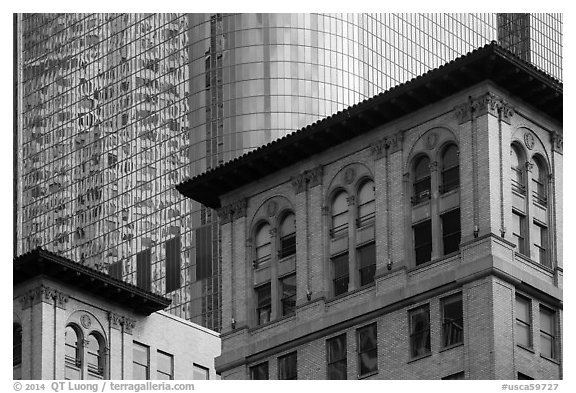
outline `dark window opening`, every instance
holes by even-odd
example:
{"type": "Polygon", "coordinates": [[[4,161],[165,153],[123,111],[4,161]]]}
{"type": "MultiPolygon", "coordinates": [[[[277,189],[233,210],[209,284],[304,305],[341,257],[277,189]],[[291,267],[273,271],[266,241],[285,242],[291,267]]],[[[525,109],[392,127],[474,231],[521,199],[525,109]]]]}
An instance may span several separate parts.
{"type": "Polygon", "coordinates": [[[297,352],[291,353],[278,358],[278,380],[297,380],[297,352]]]}
{"type": "Polygon", "coordinates": [[[346,334],[343,334],[326,341],[327,351],[327,380],[347,380],[347,357],[346,338],[346,334]]]}
{"type": "Polygon", "coordinates": [[[364,286],[373,283],[375,274],[376,266],[376,254],[375,243],[373,242],[357,249],[357,253],[359,270],[360,282],[360,286],[364,286]]]}
{"type": "Polygon", "coordinates": [[[459,208],[441,215],[442,225],[443,247],[444,255],[446,255],[458,251],[460,243],[461,237],[460,212],[459,208]]]}
{"type": "Polygon", "coordinates": [[[410,337],[410,349],[411,357],[418,357],[426,355],[431,352],[430,339],[429,305],[425,305],[409,311],[410,337]]]}
{"type": "Polygon", "coordinates": [[[137,266],[137,286],[141,288],[149,291],[151,287],[151,250],[147,249],[140,252],[136,254],[137,266]]]}
{"type": "Polygon", "coordinates": [[[442,300],[442,341],[443,347],[446,347],[461,343],[463,342],[463,312],[462,295],[459,294],[442,300]]]}
{"type": "Polygon", "coordinates": [[[430,199],[431,193],[431,183],[430,170],[429,159],[426,157],[420,157],[415,165],[414,174],[413,193],[412,198],[412,202],[414,205],[430,199]]]}
{"type": "Polygon", "coordinates": [[[108,270],[109,275],[114,278],[121,280],[122,278],[123,272],[122,261],[118,261],[113,263],[109,265],[108,270]]]}
{"type": "Polygon", "coordinates": [[[165,243],[166,253],[166,293],[170,292],[180,288],[181,282],[180,276],[181,270],[181,241],[180,236],[176,236],[165,243]]]}
{"type": "Polygon", "coordinates": [[[366,181],[359,190],[358,195],[358,220],[357,224],[359,228],[375,219],[375,196],[374,181],[366,181]]]}
{"type": "Polygon", "coordinates": [[[374,372],[378,370],[377,340],[377,326],[375,323],[357,330],[358,360],[359,376],[363,376],[374,372]]]}
{"type": "Polygon", "coordinates": [[[445,193],[452,190],[459,188],[460,183],[459,180],[459,153],[457,148],[455,145],[451,145],[447,148],[446,148],[442,156],[441,188],[441,193],[445,193]]]}
{"type": "Polygon", "coordinates": [[[251,380],[268,380],[269,378],[268,362],[265,362],[260,364],[250,367],[250,376],[251,380]]]}
{"type": "Polygon", "coordinates": [[[206,225],[196,229],[196,280],[204,279],[212,276],[212,235],[212,224],[206,225]]]}
{"type": "Polygon", "coordinates": [[[280,279],[280,286],[282,293],[281,299],[282,311],[282,316],[286,316],[292,314],[294,314],[296,305],[296,276],[297,275],[293,274],[286,277],[280,279]]]}
{"type": "Polygon", "coordinates": [[[523,373],[519,372],[518,371],[517,378],[519,380],[532,380],[535,379],[523,373]]]}
{"type": "Polygon", "coordinates": [[[294,214],[288,214],[283,220],[280,227],[280,246],[279,257],[284,258],[296,254],[296,235],[295,218],[294,214]]]}
{"type": "Polygon", "coordinates": [[[334,273],[333,285],[334,289],[334,297],[344,293],[348,292],[349,275],[348,256],[347,252],[338,256],[332,258],[333,269],[334,273]]]}
{"type": "Polygon", "coordinates": [[[431,220],[427,220],[413,226],[414,234],[414,244],[416,265],[422,264],[431,260],[432,246],[431,220]]]}
{"type": "Polygon", "coordinates": [[[272,284],[268,283],[263,285],[256,288],[257,307],[256,311],[257,313],[257,317],[258,325],[260,325],[270,321],[271,317],[271,285],[272,284]]]}
{"type": "Polygon", "coordinates": [[[464,371],[461,371],[447,376],[440,379],[445,380],[463,380],[465,379],[465,375],[464,371]]]}

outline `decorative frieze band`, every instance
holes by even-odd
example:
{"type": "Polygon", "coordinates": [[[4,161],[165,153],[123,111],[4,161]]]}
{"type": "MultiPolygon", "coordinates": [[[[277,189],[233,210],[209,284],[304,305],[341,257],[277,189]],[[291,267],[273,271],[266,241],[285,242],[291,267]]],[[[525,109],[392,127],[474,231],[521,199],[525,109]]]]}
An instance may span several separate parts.
{"type": "Polygon", "coordinates": [[[509,124],[514,113],[513,107],[504,100],[493,93],[489,92],[477,97],[469,97],[468,102],[457,106],[454,109],[457,118],[460,124],[464,123],[471,120],[472,116],[477,117],[487,114],[490,114],[497,117],[500,112],[501,118],[505,123],[509,124]]]}
{"type": "Polygon", "coordinates": [[[247,204],[247,199],[243,198],[228,205],[224,206],[217,210],[218,217],[219,215],[220,224],[224,224],[228,223],[232,221],[232,219],[237,219],[246,216],[247,204]]]}
{"type": "Polygon", "coordinates": [[[375,156],[375,159],[379,159],[383,157],[387,149],[390,149],[390,153],[393,153],[397,151],[401,150],[402,146],[403,136],[403,132],[401,131],[394,134],[380,139],[374,143],[370,145],[372,155],[375,156]]]}
{"type": "Polygon", "coordinates": [[[122,327],[124,332],[128,334],[132,334],[136,324],[136,321],[130,318],[116,314],[112,312],[108,312],[108,317],[111,327],[117,330],[122,330],[122,327]]]}
{"type": "Polygon", "coordinates": [[[293,187],[296,194],[303,192],[307,188],[311,188],[321,184],[323,172],[323,168],[321,165],[312,169],[303,171],[303,172],[296,176],[291,178],[291,183],[293,187]]]}
{"type": "Polygon", "coordinates": [[[28,292],[21,296],[19,300],[23,309],[30,307],[41,302],[44,302],[50,304],[55,304],[59,308],[66,309],[66,305],[69,299],[69,295],[62,292],[56,289],[43,285],[39,286],[28,291],[28,292]]]}

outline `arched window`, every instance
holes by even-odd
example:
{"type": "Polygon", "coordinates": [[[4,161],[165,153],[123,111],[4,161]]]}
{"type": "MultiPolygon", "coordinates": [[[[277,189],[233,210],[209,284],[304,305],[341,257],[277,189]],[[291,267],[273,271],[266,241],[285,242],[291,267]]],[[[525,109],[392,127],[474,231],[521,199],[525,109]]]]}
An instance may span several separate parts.
{"type": "Polygon", "coordinates": [[[333,200],[332,205],[332,226],[331,230],[333,236],[347,231],[348,225],[348,213],[347,192],[342,191],[337,194],[333,200]]]}
{"type": "Polygon", "coordinates": [[[445,193],[451,190],[459,188],[459,153],[456,145],[452,144],[445,148],[441,158],[442,162],[441,175],[441,185],[440,187],[441,193],[445,193]]]}
{"type": "Polygon", "coordinates": [[[70,325],[68,325],[65,330],[65,344],[66,348],[65,351],[65,379],[70,380],[76,380],[81,379],[82,356],[80,342],[81,338],[75,328],[70,325]]]}
{"type": "Polygon", "coordinates": [[[368,180],[363,183],[358,192],[358,226],[361,226],[365,223],[375,218],[375,204],[374,181],[368,180]]]}
{"type": "Polygon", "coordinates": [[[13,323],[13,379],[17,380],[21,379],[21,374],[22,352],[22,330],[21,326],[17,323],[13,323]]]}
{"type": "Polygon", "coordinates": [[[547,176],[547,172],[543,163],[540,157],[535,156],[532,161],[532,172],[531,170],[532,184],[533,187],[532,192],[534,201],[541,204],[545,206],[547,203],[547,195],[546,188],[547,176]]]}
{"type": "Polygon", "coordinates": [[[279,257],[282,258],[290,256],[295,254],[296,248],[296,236],[295,215],[292,213],[288,213],[283,219],[280,226],[280,244],[279,257]]]}
{"type": "Polygon", "coordinates": [[[422,156],[416,160],[414,167],[414,173],[413,192],[412,203],[417,204],[423,201],[430,199],[431,191],[430,163],[430,162],[427,156],[422,156]]]}
{"type": "Polygon", "coordinates": [[[103,362],[104,358],[104,348],[101,341],[95,334],[91,334],[88,336],[87,359],[87,364],[88,372],[90,376],[95,378],[102,379],[104,372],[104,366],[103,362]]]}
{"type": "Polygon", "coordinates": [[[511,171],[511,177],[512,189],[517,192],[523,194],[525,193],[525,186],[523,173],[523,169],[521,163],[521,158],[522,156],[518,148],[513,144],[510,151],[511,171]]]}
{"type": "Polygon", "coordinates": [[[255,248],[255,264],[257,267],[267,263],[270,261],[271,255],[270,226],[270,225],[264,222],[259,228],[256,233],[255,248]]]}

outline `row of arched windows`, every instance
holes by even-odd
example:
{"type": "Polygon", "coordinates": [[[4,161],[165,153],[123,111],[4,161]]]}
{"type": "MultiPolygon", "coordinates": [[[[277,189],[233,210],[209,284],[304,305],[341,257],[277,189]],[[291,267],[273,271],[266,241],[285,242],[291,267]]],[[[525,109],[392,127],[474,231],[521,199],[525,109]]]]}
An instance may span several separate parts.
{"type": "Polygon", "coordinates": [[[65,379],[71,380],[88,379],[103,379],[104,375],[104,341],[100,334],[93,332],[88,335],[86,339],[86,347],[82,331],[76,326],[70,323],[65,330],[65,379]]]}

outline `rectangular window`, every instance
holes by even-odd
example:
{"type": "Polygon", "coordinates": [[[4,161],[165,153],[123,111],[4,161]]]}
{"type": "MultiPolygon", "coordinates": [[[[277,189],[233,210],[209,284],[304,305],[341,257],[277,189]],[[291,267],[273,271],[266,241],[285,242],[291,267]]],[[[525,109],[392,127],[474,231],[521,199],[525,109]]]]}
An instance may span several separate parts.
{"type": "Polygon", "coordinates": [[[349,254],[345,253],[338,256],[331,258],[333,266],[334,277],[333,281],[334,293],[334,297],[344,293],[348,292],[349,274],[348,255],[349,254]]]}
{"type": "Polygon", "coordinates": [[[253,380],[268,380],[269,378],[268,362],[265,362],[260,364],[250,367],[250,378],[253,380]]]}
{"type": "Polygon", "coordinates": [[[458,294],[443,299],[441,300],[442,320],[442,339],[443,347],[446,347],[462,343],[463,341],[463,318],[462,295],[458,294]]]}
{"type": "Polygon", "coordinates": [[[157,351],[157,378],[155,379],[162,380],[174,380],[173,368],[174,370],[173,359],[173,355],[159,351],[157,351]]]}
{"type": "Polygon", "coordinates": [[[549,258],[547,258],[547,230],[545,226],[541,224],[534,221],[532,227],[531,238],[533,245],[530,256],[532,260],[536,262],[546,266],[550,266],[548,262],[549,258]]]}
{"type": "Polygon", "coordinates": [[[516,343],[525,347],[530,348],[532,347],[531,320],[531,301],[528,299],[521,296],[516,296],[516,307],[515,311],[516,315],[516,343]]]}
{"type": "Polygon", "coordinates": [[[431,260],[432,243],[431,226],[431,220],[427,220],[423,222],[415,225],[414,225],[413,229],[414,233],[414,243],[416,266],[431,260]]]}
{"type": "Polygon", "coordinates": [[[297,354],[298,353],[295,352],[282,356],[278,358],[278,380],[297,380],[297,354]]]}
{"type": "Polygon", "coordinates": [[[555,322],[555,312],[540,305],[540,351],[541,355],[552,359],[556,359],[556,348],[555,339],[556,335],[555,322]]]}
{"type": "Polygon", "coordinates": [[[373,324],[357,329],[357,343],[359,376],[363,376],[378,371],[377,338],[377,326],[375,322],[373,324]]]}
{"type": "Polygon", "coordinates": [[[112,277],[121,280],[123,272],[122,267],[122,261],[118,261],[113,263],[109,265],[108,270],[108,274],[112,277]]]}
{"type": "Polygon", "coordinates": [[[347,380],[347,357],[346,338],[346,334],[343,334],[336,337],[326,340],[327,356],[327,372],[328,380],[347,380]]]}
{"type": "Polygon", "coordinates": [[[425,305],[409,311],[410,346],[410,351],[411,357],[418,357],[430,354],[431,350],[430,343],[430,332],[429,309],[429,305],[425,305]]]}
{"type": "Polygon", "coordinates": [[[364,286],[370,284],[374,282],[374,278],[376,265],[376,256],[375,243],[373,242],[357,249],[357,253],[359,270],[360,282],[360,286],[364,286]]]}
{"type": "Polygon", "coordinates": [[[282,316],[294,314],[295,310],[296,302],[296,274],[291,275],[287,276],[280,279],[281,297],[282,312],[282,316]]]}
{"type": "Polygon", "coordinates": [[[210,224],[196,229],[196,280],[204,279],[212,276],[212,229],[210,224]]]}
{"type": "Polygon", "coordinates": [[[193,364],[193,379],[196,380],[209,380],[209,369],[200,365],[197,364],[193,364]]]}
{"type": "Polygon", "coordinates": [[[147,249],[140,252],[136,254],[137,268],[137,286],[141,288],[149,291],[151,287],[151,250],[147,249]]]}
{"type": "Polygon", "coordinates": [[[181,243],[180,236],[177,236],[165,242],[166,254],[166,293],[170,292],[179,288],[181,284],[180,276],[181,268],[181,261],[180,257],[181,253],[181,243]]]}
{"type": "Polygon", "coordinates": [[[461,237],[460,214],[460,209],[456,209],[441,215],[442,225],[443,251],[444,249],[444,256],[457,251],[458,251],[460,243],[461,237]]]}
{"type": "Polygon", "coordinates": [[[526,254],[525,239],[525,231],[524,227],[525,217],[521,214],[515,211],[514,210],[512,215],[513,221],[513,229],[512,227],[514,242],[517,247],[516,251],[522,254],[526,254]]]}
{"type": "Polygon", "coordinates": [[[149,370],[149,347],[139,343],[133,341],[133,372],[132,379],[137,380],[146,380],[150,379],[149,370]]]}
{"type": "Polygon", "coordinates": [[[464,371],[461,371],[447,376],[440,379],[445,380],[463,380],[465,379],[465,375],[464,371]]]}
{"type": "Polygon", "coordinates": [[[257,317],[258,325],[263,324],[270,321],[271,315],[271,285],[272,284],[268,283],[255,288],[257,301],[257,317]]]}

